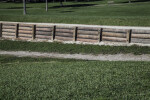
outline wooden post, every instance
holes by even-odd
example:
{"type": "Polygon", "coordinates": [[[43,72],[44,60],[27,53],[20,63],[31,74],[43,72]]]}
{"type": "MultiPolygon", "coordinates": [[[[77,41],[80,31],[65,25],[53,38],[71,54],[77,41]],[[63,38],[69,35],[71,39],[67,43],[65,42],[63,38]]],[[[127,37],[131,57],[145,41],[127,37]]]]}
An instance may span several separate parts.
{"type": "Polygon", "coordinates": [[[102,40],[102,34],[103,28],[99,28],[101,29],[98,29],[98,42],[101,42],[102,40]]]}
{"type": "Polygon", "coordinates": [[[131,37],[132,31],[131,29],[127,31],[127,35],[126,38],[128,43],[132,42],[131,41],[131,37]]]}
{"type": "Polygon", "coordinates": [[[55,39],[55,36],[56,26],[54,25],[52,29],[52,33],[51,37],[52,35],[51,40],[53,40],[55,39]]]}
{"type": "Polygon", "coordinates": [[[32,25],[32,39],[35,39],[36,31],[36,25],[32,25]]]}
{"type": "Polygon", "coordinates": [[[2,36],[2,23],[0,23],[0,39],[2,36]]]}
{"type": "Polygon", "coordinates": [[[16,24],[15,31],[15,38],[18,38],[18,36],[19,24],[16,24]]]}
{"type": "Polygon", "coordinates": [[[73,31],[73,41],[76,41],[77,39],[77,35],[78,27],[75,27],[73,31]]]}

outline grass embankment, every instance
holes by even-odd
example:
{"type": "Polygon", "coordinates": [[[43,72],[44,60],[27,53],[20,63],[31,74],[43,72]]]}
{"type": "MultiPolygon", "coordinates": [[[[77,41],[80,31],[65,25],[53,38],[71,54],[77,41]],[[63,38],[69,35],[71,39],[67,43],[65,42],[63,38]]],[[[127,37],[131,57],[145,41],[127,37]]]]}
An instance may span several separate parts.
{"type": "Polygon", "coordinates": [[[150,62],[112,62],[104,61],[106,62],[98,61],[85,61],[56,59],[36,58],[20,58],[8,56],[0,56],[0,99],[35,99],[66,100],[105,100],[103,99],[110,100],[121,100],[125,99],[134,100],[140,99],[141,100],[148,100],[150,97],[149,91],[150,87],[150,78],[149,80],[150,72],[150,62]]]}
{"type": "MultiPolygon", "coordinates": [[[[87,24],[106,25],[113,25],[132,26],[150,26],[150,11],[149,13],[150,6],[150,2],[141,2],[134,2],[130,4],[123,2],[128,2],[128,0],[114,0],[116,5],[110,5],[106,4],[107,0],[100,0],[102,1],[84,2],[68,2],[64,3],[64,7],[60,7],[60,6],[59,2],[55,3],[49,3],[49,10],[47,13],[45,10],[45,3],[28,3],[27,6],[27,15],[25,16],[23,15],[22,4],[23,3],[0,3],[0,20],[3,21],[10,21],[29,22],[38,22],[57,23],[62,23],[81,24],[87,24]]],[[[133,0],[131,1],[135,1],[137,0],[133,0]]]]}
{"type": "Polygon", "coordinates": [[[125,54],[127,53],[131,53],[136,55],[137,54],[150,54],[150,47],[143,47],[134,45],[132,46],[107,46],[91,45],[74,44],[64,44],[56,42],[48,43],[50,42],[34,42],[18,41],[2,40],[0,40],[0,50],[13,51],[30,51],[45,52],[49,52],[66,53],[73,54],[77,53],[88,54],[116,54],[121,53],[125,54]]]}

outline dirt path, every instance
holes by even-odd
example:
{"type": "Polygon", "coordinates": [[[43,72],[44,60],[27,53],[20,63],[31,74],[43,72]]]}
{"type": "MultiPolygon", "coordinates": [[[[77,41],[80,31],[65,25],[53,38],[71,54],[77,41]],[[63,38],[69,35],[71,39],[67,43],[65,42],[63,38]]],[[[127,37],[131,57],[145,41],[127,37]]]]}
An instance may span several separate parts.
{"type": "Polygon", "coordinates": [[[36,52],[20,51],[0,51],[0,55],[11,55],[21,57],[39,57],[54,58],[62,58],[75,59],[90,60],[94,60],[109,61],[150,61],[150,54],[142,55],[124,54],[117,54],[113,55],[105,54],[107,55],[101,54],[97,55],[85,54],[86,55],[80,54],[67,54],[51,53],[46,53],[36,52]]]}

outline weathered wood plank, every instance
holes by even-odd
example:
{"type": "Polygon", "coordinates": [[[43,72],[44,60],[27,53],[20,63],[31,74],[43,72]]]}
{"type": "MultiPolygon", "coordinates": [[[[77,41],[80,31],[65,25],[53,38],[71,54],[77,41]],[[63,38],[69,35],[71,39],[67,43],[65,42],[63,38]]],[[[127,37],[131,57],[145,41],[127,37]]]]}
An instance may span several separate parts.
{"type": "Polygon", "coordinates": [[[131,42],[134,43],[139,43],[146,44],[150,44],[150,39],[144,39],[136,38],[132,38],[131,42]]]}
{"type": "Polygon", "coordinates": [[[73,37],[73,34],[67,33],[60,33],[56,32],[55,36],[60,36],[64,37],[62,36],[67,37],[73,37]]]}
{"type": "Polygon", "coordinates": [[[52,32],[48,32],[36,31],[37,36],[38,35],[42,35],[51,36],[52,32]]]}
{"type": "Polygon", "coordinates": [[[98,31],[98,27],[80,27],[77,29],[81,30],[94,31],[98,31]]]}
{"type": "Polygon", "coordinates": [[[72,33],[73,30],[65,29],[56,29],[56,32],[68,33],[72,33]]]}
{"type": "Polygon", "coordinates": [[[122,33],[117,33],[107,32],[103,32],[103,36],[107,36],[114,37],[126,38],[126,34],[122,33]]]}
{"type": "Polygon", "coordinates": [[[17,24],[15,23],[3,23],[4,26],[15,26],[17,24]]]}
{"type": "Polygon", "coordinates": [[[34,25],[32,24],[19,24],[20,27],[32,27],[34,25]]]}
{"type": "Polygon", "coordinates": [[[4,26],[3,24],[2,28],[5,29],[15,29],[15,26],[4,26]]]}
{"type": "Polygon", "coordinates": [[[20,30],[19,29],[19,34],[22,33],[28,34],[32,34],[32,31],[20,30]]]}
{"type": "Polygon", "coordinates": [[[17,36],[22,37],[30,37],[31,39],[32,35],[30,34],[20,34],[17,36]]]}
{"type": "Polygon", "coordinates": [[[2,32],[11,32],[11,33],[15,32],[15,29],[4,29],[3,27],[2,32]]]}
{"type": "Polygon", "coordinates": [[[6,32],[2,32],[2,35],[5,35],[9,36],[10,35],[11,36],[15,36],[15,32],[13,33],[6,32]]]}
{"type": "Polygon", "coordinates": [[[87,35],[83,35],[79,34],[78,33],[77,38],[87,39],[91,39],[98,40],[98,36],[87,35]]]}
{"type": "Polygon", "coordinates": [[[30,27],[20,27],[19,25],[19,30],[23,30],[32,31],[32,28],[30,27]]]}
{"type": "Polygon", "coordinates": [[[131,38],[132,37],[133,38],[137,38],[146,39],[150,39],[150,34],[132,34],[131,38]]]}
{"type": "Polygon", "coordinates": [[[36,28],[36,31],[41,31],[48,32],[52,32],[52,28],[36,28]]]}
{"type": "Polygon", "coordinates": [[[55,39],[58,40],[68,41],[72,41],[72,38],[67,37],[55,36],[55,39]]]}
{"type": "Polygon", "coordinates": [[[112,37],[107,37],[103,36],[103,38],[102,36],[103,40],[109,41],[120,42],[126,42],[126,38],[122,38],[112,37]]]}
{"type": "Polygon", "coordinates": [[[16,36],[7,35],[3,34],[3,37],[1,38],[5,38],[14,39],[15,37],[16,36]]]}
{"type": "Polygon", "coordinates": [[[78,34],[83,34],[90,35],[94,35],[98,36],[98,35],[97,31],[90,31],[78,30],[78,34]]]}
{"type": "Polygon", "coordinates": [[[106,32],[111,32],[122,33],[126,33],[127,29],[122,29],[110,28],[103,28],[103,31],[106,32]]]}

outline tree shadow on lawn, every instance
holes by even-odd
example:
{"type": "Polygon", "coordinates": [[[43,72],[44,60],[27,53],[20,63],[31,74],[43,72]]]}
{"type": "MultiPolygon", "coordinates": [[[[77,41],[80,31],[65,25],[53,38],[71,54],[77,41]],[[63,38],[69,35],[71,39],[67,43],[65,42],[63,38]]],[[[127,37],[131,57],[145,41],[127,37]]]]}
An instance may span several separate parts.
{"type": "MultiPolygon", "coordinates": [[[[150,0],[133,0],[135,1],[131,0],[131,3],[142,2],[150,2],[150,0]]],[[[126,2],[120,2],[123,3],[129,3],[129,1],[124,1],[126,2]]]]}
{"type": "Polygon", "coordinates": [[[91,6],[95,6],[97,4],[75,4],[73,5],[68,5],[58,6],[48,7],[51,8],[61,8],[74,7],[84,7],[91,6]]]}
{"type": "MultiPolygon", "coordinates": [[[[8,9],[23,9],[23,7],[8,7],[10,8],[5,8],[8,9]]],[[[30,7],[25,7],[28,8],[32,8],[30,7]]]]}

